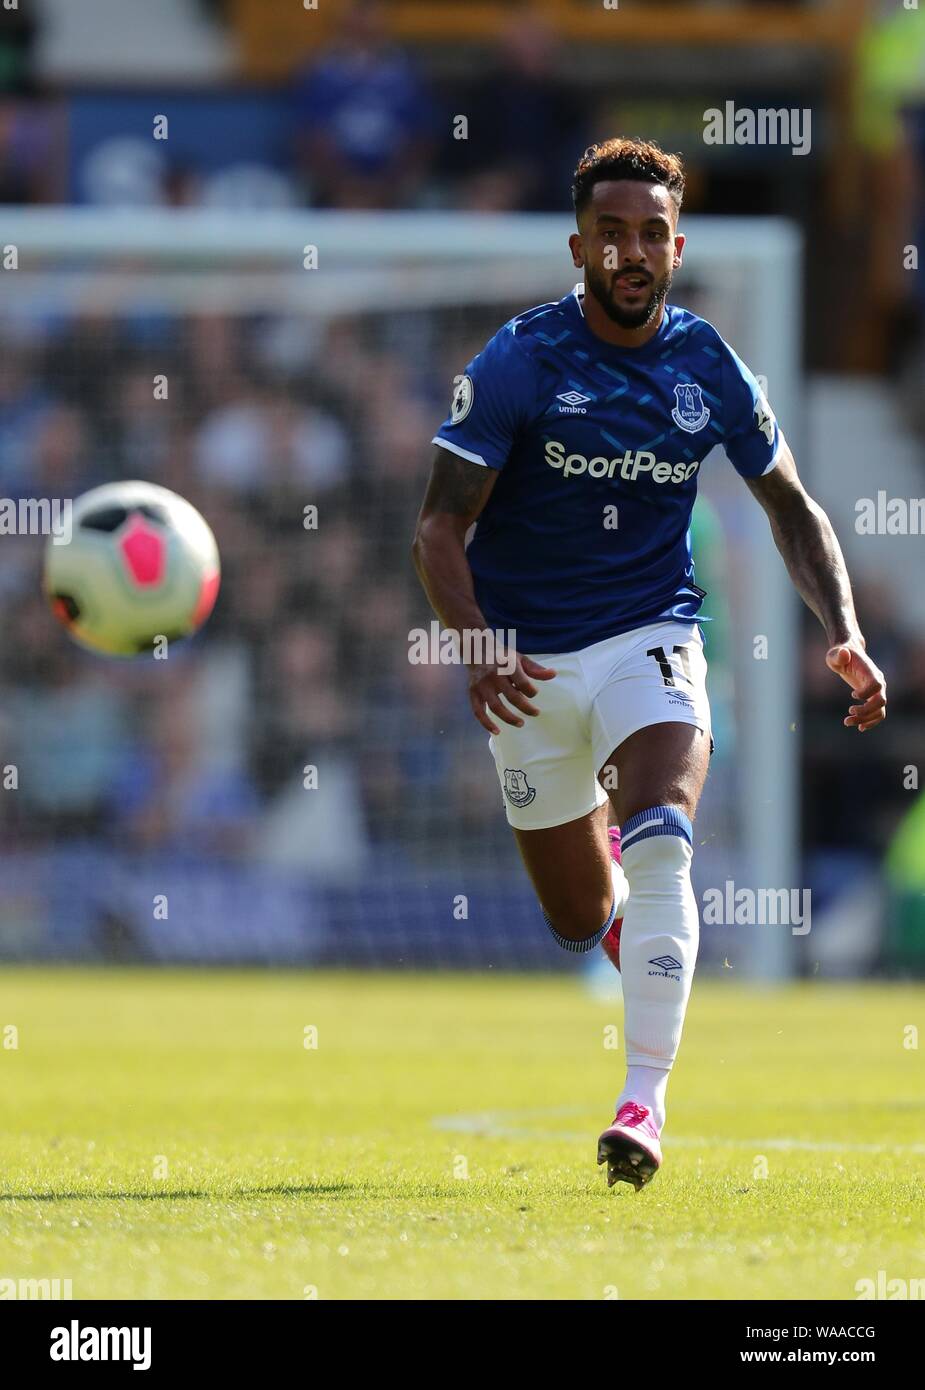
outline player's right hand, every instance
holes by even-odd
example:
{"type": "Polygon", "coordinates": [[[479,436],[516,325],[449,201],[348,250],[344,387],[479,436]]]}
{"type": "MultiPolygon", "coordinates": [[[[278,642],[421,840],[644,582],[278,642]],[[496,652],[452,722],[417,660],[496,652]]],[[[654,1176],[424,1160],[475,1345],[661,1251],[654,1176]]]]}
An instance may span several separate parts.
{"type": "Polygon", "coordinates": [[[501,662],[470,666],[469,697],[473,712],[480,724],[494,736],[501,732],[486,711],[486,707],[502,721],[515,727],[523,727],[525,721],[508,706],[534,718],[541,712],[531,701],[538,691],[532,681],[553,679],[557,673],[553,670],[542,666],[528,657],[516,655],[512,671],[509,652],[501,662]],[[504,671],[499,670],[499,665],[504,667],[504,671]]]}

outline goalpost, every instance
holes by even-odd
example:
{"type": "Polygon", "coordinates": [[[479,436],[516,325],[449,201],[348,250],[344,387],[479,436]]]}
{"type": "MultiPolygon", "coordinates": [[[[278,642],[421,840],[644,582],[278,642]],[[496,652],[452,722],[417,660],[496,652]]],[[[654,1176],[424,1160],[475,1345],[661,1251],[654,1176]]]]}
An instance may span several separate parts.
{"type": "MultiPolygon", "coordinates": [[[[417,374],[423,393],[455,362],[455,371],[503,320],[531,305],[564,296],[578,277],[566,249],[571,219],[557,215],[491,215],[426,212],[375,214],[30,208],[2,210],[3,349],[52,319],[215,316],[284,323],[295,337],[303,327],[326,347],[333,326],[347,323],[357,344],[373,346],[377,362],[397,361],[401,380],[417,374]]],[[[797,888],[798,860],[797,601],[770,535],[765,516],[718,451],[699,474],[705,522],[702,563],[723,578],[703,607],[717,613],[715,654],[710,624],[705,625],[718,746],[696,831],[695,887],[797,888]]],[[[790,224],[771,219],[691,218],[682,219],[688,247],[671,299],[709,318],[766,384],[767,395],[798,458],[801,439],[800,236],[790,224]]],[[[704,963],[734,958],[742,973],[767,980],[784,978],[792,969],[793,945],[786,926],[727,926],[704,932],[704,963]]],[[[434,781],[420,804],[420,882],[427,879],[428,808],[439,821],[439,791],[434,781]]],[[[427,399],[431,422],[420,441],[420,486],[430,459],[429,439],[449,398],[452,372],[447,372],[441,405],[427,399]]],[[[361,374],[339,386],[360,415],[378,380],[361,374]]],[[[485,781],[495,777],[476,731],[467,735],[463,761],[482,755],[485,781]]],[[[356,519],[359,529],[373,536],[383,521],[360,503],[356,519]]],[[[481,845],[488,863],[503,827],[498,818],[481,845]]],[[[375,475],[378,440],[369,437],[363,465],[375,475]]]]}

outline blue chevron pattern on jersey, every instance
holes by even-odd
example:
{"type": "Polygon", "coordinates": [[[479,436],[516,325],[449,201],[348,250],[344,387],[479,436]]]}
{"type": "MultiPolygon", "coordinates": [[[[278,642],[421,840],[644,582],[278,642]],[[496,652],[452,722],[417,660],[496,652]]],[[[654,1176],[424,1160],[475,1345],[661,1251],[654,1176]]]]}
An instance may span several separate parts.
{"type": "Polygon", "coordinates": [[[783,443],[778,424],[755,377],[711,324],[678,306],[667,306],[658,332],[642,348],[618,348],[595,336],[584,321],[581,284],[562,300],[532,309],[505,324],[458,378],[450,412],[433,439],[437,445],[500,474],[467,551],[478,601],[491,627],[516,630],[518,650],[530,654],[566,653],[661,619],[696,619],[705,593],[696,585],[690,546],[690,521],[702,462],[718,444],[742,477],[756,477],[776,466],[783,443]]]}

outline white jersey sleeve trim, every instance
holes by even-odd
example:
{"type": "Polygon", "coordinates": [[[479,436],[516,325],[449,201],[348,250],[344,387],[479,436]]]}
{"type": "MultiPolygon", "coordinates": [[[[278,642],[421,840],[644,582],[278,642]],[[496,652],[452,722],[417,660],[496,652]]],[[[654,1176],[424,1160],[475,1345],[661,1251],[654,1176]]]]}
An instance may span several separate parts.
{"type": "Polygon", "coordinates": [[[485,467],[489,467],[484,458],[453,443],[438,435],[434,437],[431,442],[464,458],[469,461],[485,467]]]}
{"type": "Polygon", "coordinates": [[[774,469],[777,465],[779,461],[784,447],[786,447],[786,441],[782,432],[778,428],[778,442],[773,457],[767,466],[762,472],[760,476],[764,476],[774,469]]]}

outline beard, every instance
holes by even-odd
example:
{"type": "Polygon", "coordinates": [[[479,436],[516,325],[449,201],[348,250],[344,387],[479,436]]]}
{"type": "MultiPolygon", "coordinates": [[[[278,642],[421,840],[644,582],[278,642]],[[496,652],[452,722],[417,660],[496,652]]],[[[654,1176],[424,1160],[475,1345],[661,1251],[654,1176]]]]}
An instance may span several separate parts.
{"type": "Polygon", "coordinates": [[[672,275],[670,270],[660,279],[653,282],[649,299],[638,308],[629,309],[616,304],[612,295],[616,274],[609,275],[592,267],[587,267],[587,289],[610,319],[624,329],[635,329],[645,327],[654,321],[661,310],[672,283],[672,275]]]}

